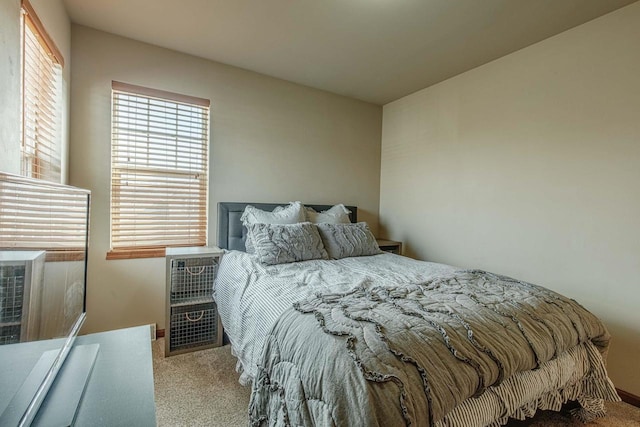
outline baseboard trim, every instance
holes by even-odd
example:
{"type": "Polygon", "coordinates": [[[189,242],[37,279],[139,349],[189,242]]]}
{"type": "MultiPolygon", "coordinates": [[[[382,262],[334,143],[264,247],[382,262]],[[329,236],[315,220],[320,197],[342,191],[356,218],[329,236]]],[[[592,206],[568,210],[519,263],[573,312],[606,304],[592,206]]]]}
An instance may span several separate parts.
{"type": "Polygon", "coordinates": [[[616,388],[617,393],[624,402],[629,404],[640,408],[640,397],[633,394],[620,389],[616,388]]]}
{"type": "Polygon", "coordinates": [[[156,332],[156,339],[161,338],[163,338],[165,335],[165,329],[157,329],[156,332]]]}

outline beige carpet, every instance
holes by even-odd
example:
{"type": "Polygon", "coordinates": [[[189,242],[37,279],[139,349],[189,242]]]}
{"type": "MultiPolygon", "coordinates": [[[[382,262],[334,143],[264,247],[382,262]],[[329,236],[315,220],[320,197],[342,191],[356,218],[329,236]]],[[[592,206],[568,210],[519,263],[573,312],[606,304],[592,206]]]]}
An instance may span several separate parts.
{"type": "MultiPolygon", "coordinates": [[[[223,427],[248,426],[247,409],[251,390],[238,384],[238,375],[235,371],[235,359],[231,354],[228,346],[164,358],[164,339],[153,342],[153,357],[155,392],[158,426],[218,426],[223,427]]],[[[589,426],[612,427],[640,427],[640,409],[624,403],[607,404],[608,416],[587,425],[589,426]]],[[[586,426],[574,420],[565,411],[560,413],[548,412],[540,412],[532,419],[524,421],[511,421],[508,427],[537,427],[586,426]]]]}

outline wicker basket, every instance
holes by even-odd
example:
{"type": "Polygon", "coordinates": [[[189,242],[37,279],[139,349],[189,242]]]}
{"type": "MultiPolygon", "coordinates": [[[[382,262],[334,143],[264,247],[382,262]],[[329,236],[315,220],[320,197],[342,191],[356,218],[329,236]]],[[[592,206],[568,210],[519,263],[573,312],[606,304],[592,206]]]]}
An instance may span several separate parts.
{"type": "Polygon", "coordinates": [[[171,324],[170,351],[173,351],[190,348],[216,344],[218,332],[217,312],[215,302],[201,304],[181,306],[171,308],[171,324]]]}
{"type": "Polygon", "coordinates": [[[214,257],[191,257],[189,258],[176,258],[172,260],[171,269],[171,302],[174,303],[192,300],[209,296],[212,294],[212,286],[218,266],[218,258],[214,257]]]}

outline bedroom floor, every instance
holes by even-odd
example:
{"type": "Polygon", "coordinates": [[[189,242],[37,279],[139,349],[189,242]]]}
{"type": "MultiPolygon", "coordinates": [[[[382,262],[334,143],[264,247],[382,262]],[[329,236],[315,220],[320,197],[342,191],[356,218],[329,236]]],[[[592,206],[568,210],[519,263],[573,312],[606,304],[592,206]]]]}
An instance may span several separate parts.
{"type": "MultiPolygon", "coordinates": [[[[164,358],[164,338],[152,342],[157,421],[159,427],[196,426],[231,427],[248,425],[247,409],[251,390],[238,384],[238,375],[235,371],[235,358],[231,355],[229,346],[164,358]]],[[[612,427],[640,427],[640,409],[624,403],[607,404],[608,416],[589,424],[589,426],[612,427]]],[[[537,427],[586,426],[574,420],[566,413],[540,412],[532,419],[524,421],[511,421],[507,427],[537,427]]]]}

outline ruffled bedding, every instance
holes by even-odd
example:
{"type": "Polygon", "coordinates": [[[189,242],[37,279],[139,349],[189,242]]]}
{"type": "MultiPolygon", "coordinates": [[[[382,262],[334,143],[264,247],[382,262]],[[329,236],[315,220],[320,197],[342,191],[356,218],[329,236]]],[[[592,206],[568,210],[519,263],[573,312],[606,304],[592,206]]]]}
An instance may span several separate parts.
{"type": "Polygon", "coordinates": [[[342,425],[393,426],[398,425],[479,426],[504,424],[509,417],[522,419],[540,409],[558,409],[567,400],[576,400],[582,405],[575,415],[584,420],[604,415],[604,400],[620,400],[603,367],[610,336],[600,321],[576,302],[542,287],[481,271],[458,271],[451,266],[417,261],[391,254],[328,261],[318,260],[264,267],[248,254],[231,251],[224,255],[216,281],[215,296],[223,324],[243,372],[242,381],[254,383],[249,415],[253,425],[342,425]]]}

